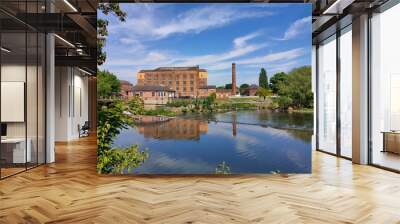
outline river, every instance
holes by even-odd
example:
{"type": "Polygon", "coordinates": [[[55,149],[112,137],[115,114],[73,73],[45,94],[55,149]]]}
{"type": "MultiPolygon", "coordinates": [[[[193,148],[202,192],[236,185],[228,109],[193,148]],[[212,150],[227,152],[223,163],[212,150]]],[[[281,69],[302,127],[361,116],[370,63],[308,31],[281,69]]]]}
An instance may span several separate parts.
{"type": "Polygon", "coordinates": [[[164,121],[137,125],[121,132],[114,142],[114,146],[124,147],[133,144],[138,144],[141,149],[148,149],[149,157],[142,165],[130,172],[138,174],[214,174],[218,165],[224,162],[229,168],[231,174],[253,174],[277,172],[284,173],[311,173],[311,139],[313,124],[313,113],[294,113],[263,111],[238,111],[206,115],[193,115],[175,118],[164,121]]]}

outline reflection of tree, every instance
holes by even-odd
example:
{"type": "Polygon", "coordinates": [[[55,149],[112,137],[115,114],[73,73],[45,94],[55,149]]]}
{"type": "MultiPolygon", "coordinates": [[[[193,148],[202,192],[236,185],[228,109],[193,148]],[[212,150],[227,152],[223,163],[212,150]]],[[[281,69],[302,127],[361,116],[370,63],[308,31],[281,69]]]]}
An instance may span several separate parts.
{"type": "Polygon", "coordinates": [[[313,127],[313,114],[311,113],[287,113],[268,111],[258,111],[257,116],[258,120],[262,123],[266,122],[266,124],[275,127],[292,127],[308,129],[312,129],[313,127]]]}
{"type": "Polygon", "coordinates": [[[232,135],[235,136],[237,135],[237,115],[236,113],[232,113],[232,135]]]}
{"type": "Polygon", "coordinates": [[[309,143],[311,139],[312,132],[308,131],[300,130],[287,130],[285,131],[293,137],[302,141],[306,143],[309,143]]]}
{"type": "Polygon", "coordinates": [[[224,162],[226,161],[222,161],[222,163],[218,164],[215,170],[215,174],[231,174],[230,167],[224,162]]]}

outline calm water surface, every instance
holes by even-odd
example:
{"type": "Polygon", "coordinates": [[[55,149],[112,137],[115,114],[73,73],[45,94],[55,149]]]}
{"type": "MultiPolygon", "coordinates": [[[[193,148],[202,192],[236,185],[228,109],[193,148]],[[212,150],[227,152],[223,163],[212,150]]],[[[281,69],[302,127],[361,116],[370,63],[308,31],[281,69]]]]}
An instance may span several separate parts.
{"type": "Polygon", "coordinates": [[[132,173],[145,174],[215,174],[216,167],[224,161],[229,166],[231,173],[269,173],[273,171],[278,171],[284,173],[309,173],[311,169],[311,139],[313,123],[313,113],[282,113],[266,111],[241,111],[216,114],[207,116],[189,116],[177,118],[162,122],[147,124],[141,124],[121,132],[113,144],[117,146],[128,146],[132,144],[138,144],[140,148],[149,150],[149,157],[143,165],[133,170],[132,173]]]}

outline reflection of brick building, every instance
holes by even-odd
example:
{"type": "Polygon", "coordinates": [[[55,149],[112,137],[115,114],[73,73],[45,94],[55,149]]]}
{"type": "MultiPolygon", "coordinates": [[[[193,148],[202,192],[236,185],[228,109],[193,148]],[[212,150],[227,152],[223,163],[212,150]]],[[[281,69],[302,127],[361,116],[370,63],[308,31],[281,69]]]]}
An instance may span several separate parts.
{"type": "Polygon", "coordinates": [[[132,92],[133,90],[133,95],[138,96],[140,96],[143,100],[145,105],[162,105],[167,103],[170,99],[175,98],[175,91],[165,86],[149,86],[151,85],[143,86],[139,86],[137,85],[133,87],[132,92]]]}
{"type": "Polygon", "coordinates": [[[198,65],[194,67],[160,67],[156,69],[152,70],[142,70],[137,73],[137,85],[143,86],[144,85],[163,85],[168,87],[176,91],[178,97],[194,97],[199,96],[199,88],[207,86],[207,80],[208,74],[205,69],[200,69],[198,65]]]}
{"type": "Polygon", "coordinates": [[[142,124],[138,124],[137,127],[139,133],[143,134],[146,138],[169,139],[198,139],[200,136],[200,134],[207,133],[208,129],[208,123],[205,121],[196,120],[188,119],[172,119],[167,121],[154,123],[142,124]]]}
{"type": "Polygon", "coordinates": [[[124,98],[130,97],[134,95],[133,94],[132,90],[133,86],[129,81],[121,80],[120,81],[120,96],[124,98]]]}

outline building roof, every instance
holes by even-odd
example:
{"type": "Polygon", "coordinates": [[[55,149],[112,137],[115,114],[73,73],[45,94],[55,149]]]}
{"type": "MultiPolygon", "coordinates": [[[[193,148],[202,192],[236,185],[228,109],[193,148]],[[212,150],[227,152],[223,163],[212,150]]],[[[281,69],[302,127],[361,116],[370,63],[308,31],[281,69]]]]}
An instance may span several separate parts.
{"type": "Polygon", "coordinates": [[[131,85],[133,84],[128,81],[124,80],[120,80],[120,85],[131,85]]]}
{"type": "Polygon", "coordinates": [[[257,89],[260,87],[257,85],[253,84],[249,86],[248,89],[257,89]]]}
{"type": "Polygon", "coordinates": [[[163,71],[196,71],[207,72],[207,70],[205,69],[200,69],[199,66],[189,66],[185,67],[159,67],[155,69],[151,70],[141,70],[138,72],[146,72],[163,71]]]}
{"type": "Polygon", "coordinates": [[[166,86],[158,85],[137,85],[133,87],[133,91],[162,91],[175,92],[175,90],[173,90],[166,86]]]}
{"type": "Polygon", "coordinates": [[[216,86],[214,85],[207,85],[209,86],[204,86],[198,88],[200,89],[216,89],[216,86]]]}

